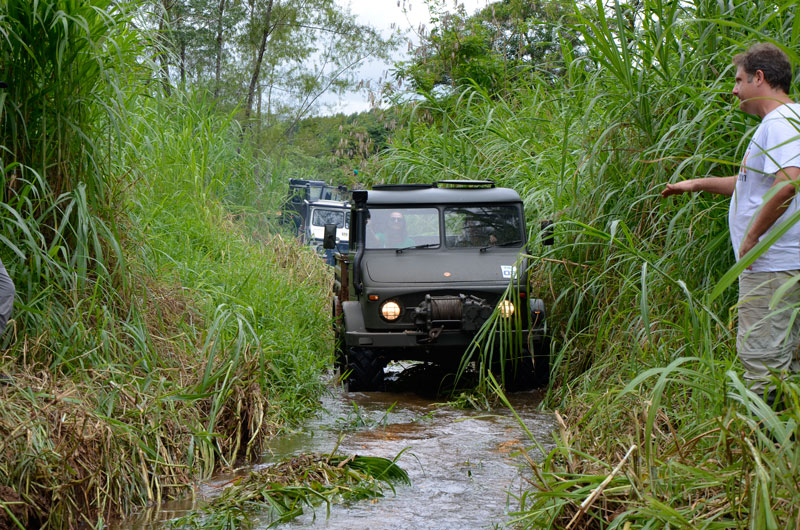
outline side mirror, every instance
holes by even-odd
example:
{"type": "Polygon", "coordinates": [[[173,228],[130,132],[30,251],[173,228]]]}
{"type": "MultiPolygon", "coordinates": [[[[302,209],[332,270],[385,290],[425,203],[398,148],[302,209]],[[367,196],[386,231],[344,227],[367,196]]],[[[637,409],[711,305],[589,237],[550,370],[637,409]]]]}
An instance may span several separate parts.
{"type": "Polygon", "coordinates": [[[541,232],[542,244],[546,246],[550,246],[554,245],[554,233],[553,222],[549,220],[541,221],[541,232]]]}
{"type": "Polygon", "coordinates": [[[336,237],[337,225],[332,223],[324,225],[323,248],[327,250],[336,248],[336,237]]]}

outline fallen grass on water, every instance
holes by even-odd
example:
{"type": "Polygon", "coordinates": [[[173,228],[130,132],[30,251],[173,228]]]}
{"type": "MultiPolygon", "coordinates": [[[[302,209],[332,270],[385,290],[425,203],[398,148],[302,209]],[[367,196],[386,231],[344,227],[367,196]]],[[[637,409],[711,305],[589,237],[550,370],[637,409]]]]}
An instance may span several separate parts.
{"type": "Polygon", "coordinates": [[[338,431],[343,432],[375,429],[379,427],[386,427],[389,417],[397,402],[392,403],[385,411],[380,414],[379,418],[367,411],[362,410],[354,400],[352,403],[353,410],[346,415],[338,417],[336,421],[336,426],[338,431]]]}
{"type": "Polygon", "coordinates": [[[271,525],[286,522],[302,514],[304,508],[314,508],[324,503],[328,512],[332,504],[382,497],[386,486],[394,492],[394,483],[411,484],[407,473],[392,460],[380,457],[352,455],[315,455],[303,454],[277,464],[268,466],[227,483],[223,493],[203,508],[170,522],[170,528],[203,528],[228,529],[249,528],[256,518],[261,522],[266,518],[271,525]]]}

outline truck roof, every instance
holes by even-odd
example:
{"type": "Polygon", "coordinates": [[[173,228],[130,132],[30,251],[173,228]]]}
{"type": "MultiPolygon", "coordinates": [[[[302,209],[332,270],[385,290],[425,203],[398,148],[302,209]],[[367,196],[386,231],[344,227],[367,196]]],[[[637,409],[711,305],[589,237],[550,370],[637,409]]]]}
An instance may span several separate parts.
{"type": "Polygon", "coordinates": [[[289,180],[290,186],[311,186],[315,187],[326,186],[332,186],[324,181],[318,180],[310,180],[306,179],[290,178],[289,180]]]}
{"type": "Polygon", "coordinates": [[[442,188],[405,189],[399,188],[395,190],[384,189],[367,191],[367,204],[372,206],[387,205],[426,205],[453,204],[500,203],[521,202],[521,198],[515,190],[508,188],[468,188],[464,189],[442,188]]]}
{"type": "Polygon", "coordinates": [[[350,209],[350,205],[349,202],[339,201],[327,199],[321,199],[314,201],[309,201],[309,206],[314,207],[338,208],[343,209],[350,209]]]}

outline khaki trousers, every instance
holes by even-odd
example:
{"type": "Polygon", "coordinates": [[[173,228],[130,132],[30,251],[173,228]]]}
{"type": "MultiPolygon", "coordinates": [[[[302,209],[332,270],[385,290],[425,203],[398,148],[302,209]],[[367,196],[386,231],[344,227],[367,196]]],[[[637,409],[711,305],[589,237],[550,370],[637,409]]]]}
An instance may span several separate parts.
{"type": "Polygon", "coordinates": [[[777,289],[789,280],[800,274],[800,270],[774,272],[743,272],[739,278],[738,328],[737,337],[737,353],[745,369],[744,380],[755,391],[763,394],[772,372],[782,374],[800,372],[800,359],[797,354],[800,344],[800,282],[792,286],[770,310],[770,303],[777,289]]]}

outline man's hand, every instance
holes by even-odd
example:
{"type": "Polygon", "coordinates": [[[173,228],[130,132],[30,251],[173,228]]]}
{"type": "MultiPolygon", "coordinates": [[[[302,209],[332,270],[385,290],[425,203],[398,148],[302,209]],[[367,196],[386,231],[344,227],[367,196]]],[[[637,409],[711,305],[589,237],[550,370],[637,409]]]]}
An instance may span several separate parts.
{"type": "Polygon", "coordinates": [[[738,176],[730,176],[728,177],[715,177],[695,178],[674,183],[667,183],[665,188],[661,192],[662,197],[666,198],[672,195],[694,192],[706,192],[724,195],[729,197],[733,194],[738,176]]]}
{"type": "Polygon", "coordinates": [[[690,192],[694,191],[694,183],[690,180],[686,180],[675,183],[667,183],[665,188],[661,192],[662,197],[666,198],[672,195],[676,195],[690,192]]]}

